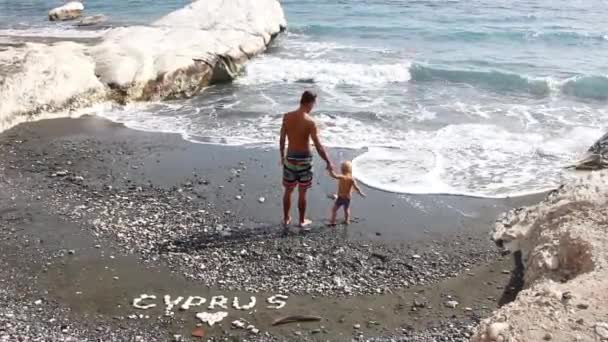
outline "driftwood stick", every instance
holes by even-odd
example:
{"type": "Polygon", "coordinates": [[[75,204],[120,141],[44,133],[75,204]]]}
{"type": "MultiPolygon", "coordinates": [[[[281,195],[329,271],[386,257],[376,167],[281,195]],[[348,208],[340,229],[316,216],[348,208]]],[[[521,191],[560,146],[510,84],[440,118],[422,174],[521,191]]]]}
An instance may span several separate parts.
{"type": "Polygon", "coordinates": [[[272,325],[273,326],[296,322],[308,322],[321,321],[322,318],[317,316],[301,315],[289,315],[291,316],[286,316],[278,319],[273,322],[272,325]]]}

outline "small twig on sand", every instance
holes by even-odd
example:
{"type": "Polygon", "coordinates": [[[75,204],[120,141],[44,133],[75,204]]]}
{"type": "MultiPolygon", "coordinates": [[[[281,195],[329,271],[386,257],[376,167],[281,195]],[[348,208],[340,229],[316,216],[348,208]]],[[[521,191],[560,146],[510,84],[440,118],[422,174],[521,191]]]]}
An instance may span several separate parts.
{"type": "Polygon", "coordinates": [[[292,316],[288,316],[280,318],[276,320],[272,323],[272,326],[275,326],[289,323],[298,322],[308,322],[321,321],[322,318],[317,316],[297,315],[290,315],[292,316]]]}

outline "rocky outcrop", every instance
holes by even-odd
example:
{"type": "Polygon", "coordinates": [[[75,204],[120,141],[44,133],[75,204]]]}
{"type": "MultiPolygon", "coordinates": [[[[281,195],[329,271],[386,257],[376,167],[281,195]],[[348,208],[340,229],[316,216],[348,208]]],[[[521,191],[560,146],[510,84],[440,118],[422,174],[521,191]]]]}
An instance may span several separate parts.
{"type": "Polygon", "coordinates": [[[88,16],[83,18],[75,25],[77,26],[81,26],[81,27],[98,25],[107,21],[107,17],[102,14],[98,14],[100,15],[88,16]]]}
{"type": "Polygon", "coordinates": [[[70,42],[62,42],[51,45],[37,44],[28,43],[21,47],[12,48],[0,53],[0,119],[0,131],[13,126],[30,118],[41,114],[76,108],[88,105],[105,98],[105,87],[97,78],[94,73],[95,64],[91,57],[87,55],[83,45],[70,42]]]}
{"type": "Polygon", "coordinates": [[[80,17],[84,8],[83,3],[76,1],[71,1],[62,6],[53,9],[49,12],[48,16],[50,21],[59,21],[72,20],[80,17]]]}
{"type": "Polygon", "coordinates": [[[527,208],[515,210],[507,214],[497,223],[493,237],[497,244],[512,252],[521,251],[525,265],[524,288],[513,302],[496,311],[491,317],[482,322],[471,340],[475,342],[498,341],[595,341],[608,340],[608,290],[608,211],[608,170],[582,174],[574,181],[553,192],[540,204],[527,208]]]}
{"type": "Polygon", "coordinates": [[[581,170],[595,170],[604,169],[608,167],[608,133],[607,133],[593,144],[581,159],[575,164],[575,168],[581,170]]]}
{"type": "Polygon", "coordinates": [[[150,26],[139,26],[114,29],[106,34],[102,43],[91,50],[91,54],[96,61],[96,72],[102,82],[108,85],[114,90],[113,95],[125,101],[189,97],[212,83],[231,80],[238,74],[246,61],[264,51],[274,35],[278,34],[286,25],[282,8],[277,0],[234,0],[230,1],[208,0],[195,2],[158,20],[150,26]]]}
{"type": "MultiPolygon", "coordinates": [[[[93,46],[63,43],[52,45],[27,45],[21,48],[11,48],[0,52],[0,65],[19,64],[19,70],[0,74],[0,130],[5,129],[16,123],[36,116],[42,112],[54,112],[67,108],[74,108],[102,100],[112,100],[118,102],[158,100],[190,97],[200,92],[210,84],[229,81],[235,78],[248,60],[263,52],[274,37],[287,26],[283,11],[278,0],[200,0],[169,14],[148,26],[119,27],[108,31],[99,43],[93,46]],[[39,59],[27,57],[41,54],[39,59]]],[[[77,6],[70,3],[61,8],[68,9],[77,6]]]]}

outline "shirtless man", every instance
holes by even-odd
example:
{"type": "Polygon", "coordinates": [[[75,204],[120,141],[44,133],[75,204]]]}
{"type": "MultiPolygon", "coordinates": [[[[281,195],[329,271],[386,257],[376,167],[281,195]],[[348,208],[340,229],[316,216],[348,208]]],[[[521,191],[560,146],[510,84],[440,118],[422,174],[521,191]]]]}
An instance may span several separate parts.
{"type": "Polygon", "coordinates": [[[283,208],[283,224],[288,226],[291,222],[290,210],[291,206],[291,196],[297,185],[299,189],[298,205],[299,213],[299,226],[303,228],[312,222],[306,218],[306,192],[312,185],[313,176],[312,163],[312,156],[310,146],[311,139],[321,158],[326,162],[328,170],[332,169],[332,165],[319,139],[317,127],[310,114],[316,102],[316,94],[306,90],[302,95],[299,108],[284,115],[280,135],[280,155],[283,167],[283,183],[284,187],[283,208]],[[288,141],[287,155],[285,157],[285,147],[286,137],[288,141]]]}

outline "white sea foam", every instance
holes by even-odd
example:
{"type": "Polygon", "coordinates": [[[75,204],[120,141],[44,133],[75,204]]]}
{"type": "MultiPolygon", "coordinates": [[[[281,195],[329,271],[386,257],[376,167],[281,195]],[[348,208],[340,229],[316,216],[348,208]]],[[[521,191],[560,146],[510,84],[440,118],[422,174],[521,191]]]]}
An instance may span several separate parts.
{"type": "Polygon", "coordinates": [[[544,191],[560,184],[565,175],[562,169],[576,154],[582,152],[588,146],[597,131],[584,128],[576,128],[557,138],[547,138],[535,133],[516,134],[492,125],[465,124],[448,126],[435,132],[412,132],[404,144],[398,148],[371,148],[353,161],[355,176],[363,182],[375,188],[397,193],[426,193],[464,195],[478,197],[509,197],[544,191]]]}
{"type": "Polygon", "coordinates": [[[270,56],[264,56],[249,63],[246,68],[246,75],[238,80],[237,83],[250,85],[279,82],[290,83],[294,82],[315,83],[321,85],[333,86],[341,84],[364,86],[376,86],[388,83],[406,82],[410,79],[408,63],[390,64],[363,64],[332,62],[321,60],[288,59],[270,56]]]}

